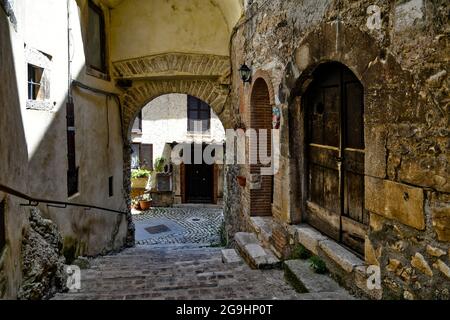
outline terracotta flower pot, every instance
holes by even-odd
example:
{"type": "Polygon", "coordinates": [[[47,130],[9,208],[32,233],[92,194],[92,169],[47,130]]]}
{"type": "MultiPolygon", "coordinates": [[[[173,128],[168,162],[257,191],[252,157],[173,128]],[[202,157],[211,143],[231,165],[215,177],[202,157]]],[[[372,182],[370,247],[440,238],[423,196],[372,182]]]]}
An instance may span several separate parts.
{"type": "Polygon", "coordinates": [[[238,183],[241,187],[245,187],[246,183],[246,177],[242,176],[237,176],[237,179],[238,183]]]}
{"type": "Polygon", "coordinates": [[[139,205],[142,211],[143,210],[147,210],[151,208],[152,202],[152,201],[145,200],[141,200],[139,201],[139,205]]]}

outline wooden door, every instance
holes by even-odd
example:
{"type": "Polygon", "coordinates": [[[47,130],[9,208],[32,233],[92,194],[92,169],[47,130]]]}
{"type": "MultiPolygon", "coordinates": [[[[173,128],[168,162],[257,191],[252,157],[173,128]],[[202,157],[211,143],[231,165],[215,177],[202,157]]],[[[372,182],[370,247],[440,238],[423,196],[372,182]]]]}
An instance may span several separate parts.
{"type": "Polygon", "coordinates": [[[344,66],[336,63],[328,63],[318,67],[313,75],[314,79],[304,96],[307,113],[306,119],[307,137],[306,155],[307,159],[307,182],[308,194],[306,206],[306,221],[312,225],[336,240],[340,241],[359,253],[363,253],[365,236],[368,223],[368,214],[364,209],[364,123],[363,87],[353,73],[344,66]]]}
{"type": "MultiPolygon", "coordinates": [[[[204,163],[198,164],[194,164],[194,157],[193,155],[191,164],[185,164],[185,173],[186,185],[185,189],[186,193],[186,202],[191,203],[213,203],[213,192],[214,188],[213,185],[214,181],[213,176],[213,165],[209,165],[204,163]]],[[[194,155],[194,150],[192,150],[191,154],[194,155]]]]}

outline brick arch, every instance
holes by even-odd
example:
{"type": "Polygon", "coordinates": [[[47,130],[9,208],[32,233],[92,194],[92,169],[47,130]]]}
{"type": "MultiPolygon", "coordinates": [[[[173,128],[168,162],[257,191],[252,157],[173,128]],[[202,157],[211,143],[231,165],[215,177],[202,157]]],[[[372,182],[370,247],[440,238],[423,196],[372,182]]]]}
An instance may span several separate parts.
{"type": "Polygon", "coordinates": [[[275,97],[274,88],[271,79],[270,75],[267,71],[259,69],[258,69],[252,77],[252,84],[251,91],[252,93],[256,83],[261,80],[265,80],[264,81],[267,87],[269,95],[269,100],[271,105],[275,105],[275,97]]]}
{"type": "MultiPolygon", "coordinates": [[[[250,127],[253,129],[272,129],[272,107],[274,104],[274,98],[273,87],[271,84],[269,76],[266,72],[259,71],[255,74],[251,89],[250,100],[250,127]]],[[[250,164],[250,174],[258,178],[259,182],[258,187],[250,189],[250,212],[252,216],[272,216],[273,188],[273,176],[264,176],[260,175],[261,168],[266,166],[258,162],[257,164],[250,164]]],[[[250,142],[250,151],[259,152],[259,144],[253,146],[250,142]]],[[[268,147],[269,151],[272,145],[270,135],[270,131],[268,131],[267,141],[268,147]]]]}
{"type": "Polygon", "coordinates": [[[205,80],[165,80],[163,81],[150,81],[137,84],[127,91],[122,98],[123,104],[123,113],[124,133],[126,137],[129,136],[134,119],[141,109],[152,100],[162,95],[174,93],[186,94],[197,97],[210,105],[212,109],[221,120],[225,128],[231,126],[231,120],[225,111],[229,92],[228,88],[221,85],[215,81],[205,80]]]}
{"type": "MultiPolygon", "coordinates": [[[[113,62],[113,77],[117,80],[132,80],[132,86],[120,96],[122,106],[123,150],[123,188],[124,196],[129,207],[131,202],[130,195],[131,188],[130,177],[131,172],[130,145],[130,139],[133,122],[139,111],[152,100],[162,95],[174,93],[187,94],[198,98],[209,104],[221,121],[225,129],[234,127],[235,115],[232,109],[229,97],[230,91],[229,85],[230,65],[229,57],[209,55],[177,53],[167,53],[156,55],[113,62]]],[[[130,209],[127,216],[128,227],[127,240],[127,245],[134,245],[134,227],[130,209]]]]}

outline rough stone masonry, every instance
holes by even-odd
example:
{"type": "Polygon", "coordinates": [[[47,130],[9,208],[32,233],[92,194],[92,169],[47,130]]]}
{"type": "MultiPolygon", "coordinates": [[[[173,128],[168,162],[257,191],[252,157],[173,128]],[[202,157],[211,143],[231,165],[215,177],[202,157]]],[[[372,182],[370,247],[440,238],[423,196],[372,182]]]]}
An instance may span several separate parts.
{"type": "MultiPolygon", "coordinates": [[[[335,272],[337,276],[348,286],[369,295],[364,282],[358,286],[358,274],[371,264],[381,268],[382,292],[376,298],[417,299],[450,299],[450,285],[449,269],[450,241],[450,122],[450,111],[448,83],[448,19],[449,5],[447,1],[430,1],[422,0],[400,1],[367,0],[353,1],[254,1],[249,5],[232,38],[232,93],[233,105],[244,126],[250,126],[253,109],[251,101],[252,85],[243,84],[237,71],[242,63],[250,64],[253,71],[253,82],[263,74],[268,86],[274,89],[274,105],[281,109],[281,169],[274,179],[272,248],[281,256],[287,256],[292,245],[297,242],[289,233],[289,225],[305,221],[305,209],[308,198],[306,191],[304,140],[305,125],[303,121],[302,96],[311,81],[312,70],[328,60],[339,62],[351,70],[364,86],[364,123],[365,151],[364,208],[371,217],[366,233],[363,265],[359,268],[335,272]]],[[[226,218],[233,230],[251,230],[249,200],[244,189],[230,182],[233,178],[229,174],[227,190],[241,201],[227,194],[235,204],[233,208],[226,208],[226,218]]],[[[249,167],[241,166],[240,172],[228,171],[234,175],[250,176],[249,167]]]]}

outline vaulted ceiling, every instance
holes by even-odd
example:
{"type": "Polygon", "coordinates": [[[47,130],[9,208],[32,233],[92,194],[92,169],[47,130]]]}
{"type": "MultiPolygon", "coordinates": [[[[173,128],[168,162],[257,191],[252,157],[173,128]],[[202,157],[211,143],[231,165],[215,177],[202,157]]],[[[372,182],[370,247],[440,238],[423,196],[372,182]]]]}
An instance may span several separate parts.
{"type": "Polygon", "coordinates": [[[111,60],[116,61],[169,52],[175,52],[220,55],[224,56],[229,55],[229,41],[232,30],[242,15],[243,7],[242,0],[112,0],[100,0],[111,9],[111,60]]]}

